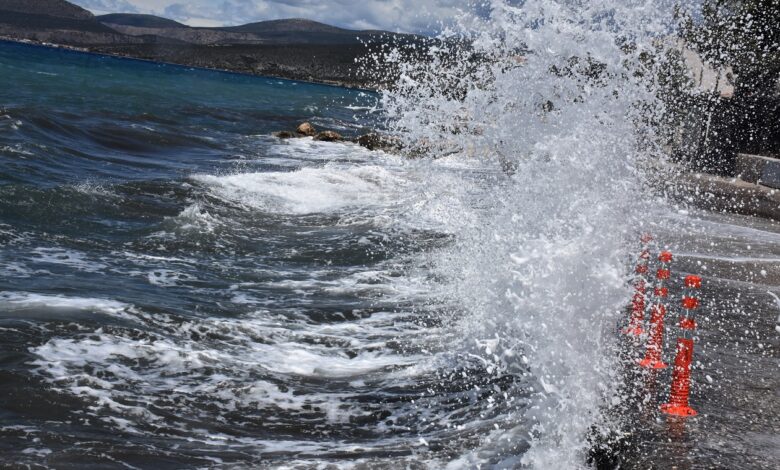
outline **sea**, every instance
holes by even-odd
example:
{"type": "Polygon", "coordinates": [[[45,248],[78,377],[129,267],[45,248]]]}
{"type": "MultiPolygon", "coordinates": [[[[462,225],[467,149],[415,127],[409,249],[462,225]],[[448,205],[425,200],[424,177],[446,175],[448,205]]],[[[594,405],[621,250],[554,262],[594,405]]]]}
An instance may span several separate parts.
{"type": "MultiPolygon", "coordinates": [[[[543,69],[511,69],[512,81],[498,81],[454,106],[424,74],[411,72],[394,92],[375,92],[110,57],[34,45],[0,42],[0,465],[9,468],[104,469],[259,468],[336,469],[584,468],[619,461],[621,468],[778,468],[778,313],[780,309],[780,225],[769,220],[700,210],[647,188],[629,117],[595,87],[584,92],[601,108],[563,109],[562,115],[532,106],[540,97],[567,95],[553,82],[530,91],[517,80],[534,80],[543,69]],[[673,423],[656,408],[669,397],[670,370],[635,378],[625,350],[645,351],[620,335],[632,293],[631,274],[643,232],[654,234],[653,253],[668,248],[674,253],[672,292],[676,296],[684,273],[704,276],[691,400],[700,415],[673,423]],[[351,138],[375,130],[405,135],[422,143],[412,156],[368,150],[354,143],[273,136],[305,121],[351,138]],[[617,444],[602,457],[592,449],[618,435],[617,444]]],[[[665,357],[671,362],[677,330],[669,322],[665,357]]]]}

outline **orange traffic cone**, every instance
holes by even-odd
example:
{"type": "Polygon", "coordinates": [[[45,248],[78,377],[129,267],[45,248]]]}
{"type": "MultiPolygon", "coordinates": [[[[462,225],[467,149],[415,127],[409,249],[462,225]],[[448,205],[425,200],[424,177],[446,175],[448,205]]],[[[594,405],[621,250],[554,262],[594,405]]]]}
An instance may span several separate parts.
{"type": "Polygon", "coordinates": [[[662,251],[658,259],[661,264],[656,273],[656,285],[654,289],[654,297],[657,299],[651,310],[650,327],[650,336],[648,340],[645,357],[638,363],[643,367],[657,369],[668,367],[662,359],[664,325],[664,318],[666,314],[666,307],[665,303],[668,296],[668,289],[665,284],[671,278],[671,272],[669,266],[672,260],[672,253],[668,251],[662,251]]]}
{"type": "Polygon", "coordinates": [[[696,327],[695,316],[695,310],[700,303],[695,291],[701,287],[701,280],[699,276],[690,275],[685,278],[685,292],[682,300],[683,314],[680,320],[681,337],[677,341],[677,345],[675,361],[673,372],[670,399],[669,403],[661,405],[661,410],[665,413],[677,416],[694,416],[698,413],[689,406],[690,374],[694,344],[692,334],[696,327]]]}
{"type": "Polygon", "coordinates": [[[643,328],[644,314],[646,306],[646,274],[648,270],[648,262],[650,255],[648,245],[652,238],[649,234],[643,234],[640,240],[642,244],[643,248],[640,254],[635,270],[635,277],[634,282],[635,292],[632,299],[631,306],[631,313],[628,326],[623,330],[623,334],[639,336],[644,332],[643,328]]]}

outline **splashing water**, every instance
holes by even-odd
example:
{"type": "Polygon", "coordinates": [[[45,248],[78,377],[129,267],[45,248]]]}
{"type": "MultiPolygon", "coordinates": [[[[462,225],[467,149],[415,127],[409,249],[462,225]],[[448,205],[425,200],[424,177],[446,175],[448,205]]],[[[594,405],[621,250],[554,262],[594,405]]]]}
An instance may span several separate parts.
{"type": "MultiPolygon", "coordinates": [[[[461,18],[460,27],[444,34],[426,62],[401,62],[399,87],[383,95],[393,128],[411,151],[436,157],[479,158],[484,172],[475,181],[460,181],[447,188],[459,198],[482,201],[472,214],[452,211],[452,228],[458,238],[434,263],[436,271],[449,282],[445,293],[465,310],[459,325],[462,344],[491,365],[492,373],[533,376],[531,406],[508,413],[483,440],[480,448],[453,463],[457,466],[482,462],[511,466],[520,463],[537,468],[582,466],[588,427],[603,422],[599,406],[620,398],[611,396],[615,358],[612,349],[612,329],[628,296],[625,280],[627,250],[645,223],[651,195],[645,190],[641,168],[644,157],[658,150],[642,143],[653,131],[642,126],[642,114],[659,110],[652,87],[639,72],[641,51],[649,49],[664,29],[659,6],[649,2],[561,2],[528,0],[519,8],[497,0],[491,3],[492,14],[486,20],[471,16],[461,18]],[[478,31],[474,36],[459,35],[459,31],[478,31]],[[528,441],[531,449],[521,454],[528,441]]],[[[437,180],[435,170],[427,177],[437,180]]]]}
{"type": "Polygon", "coordinates": [[[435,42],[424,60],[408,59],[401,48],[388,54],[403,75],[396,87],[378,96],[337,88],[128,61],[0,42],[0,64],[9,87],[0,87],[0,274],[0,367],[4,392],[0,401],[0,464],[60,467],[84,466],[152,468],[575,468],[586,466],[589,451],[627,429],[639,444],[618,457],[629,466],[670,467],[679,461],[669,435],[649,398],[647,419],[624,413],[637,397],[617,390],[625,363],[614,330],[632,294],[627,275],[639,235],[648,228],[675,251],[674,273],[704,273],[701,338],[692,399],[703,420],[686,423],[693,437],[689,460],[705,466],[770,468],[775,439],[776,349],[773,345],[780,274],[780,229],[768,221],[675,210],[654,192],[655,167],[663,155],[654,126],[666,112],[653,79],[671,11],[663,2],[531,1],[490,4],[490,16],[465,15],[435,42]],[[411,159],[350,144],[276,138],[273,131],[294,128],[302,119],[353,137],[384,120],[411,159]]]}

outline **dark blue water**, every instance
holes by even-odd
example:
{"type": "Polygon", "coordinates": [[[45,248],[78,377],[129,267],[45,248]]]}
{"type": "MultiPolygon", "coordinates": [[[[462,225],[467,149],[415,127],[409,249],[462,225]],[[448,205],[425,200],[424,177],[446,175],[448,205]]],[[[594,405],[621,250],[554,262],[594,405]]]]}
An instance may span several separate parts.
{"type": "Polygon", "coordinates": [[[417,254],[447,243],[448,235],[405,215],[414,185],[396,158],[348,144],[276,139],[271,132],[291,128],[303,120],[353,137],[378,119],[368,111],[377,96],[333,87],[185,68],[0,42],[0,463],[73,468],[169,468],[363,461],[392,466],[396,458],[418,459],[420,452],[454,456],[492,424],[468,425],[501,414],[501,408],[482,400],[515,386],[508,376],[481,374],[481,362],[465,359],[452,369],[448,362],[421,367],[435,351],[443,351],[438,332],[447,315],[428,296],[425,271],[418,271],[417,254]],[[440,380],[459,373],[469,380],[440,380]]]}

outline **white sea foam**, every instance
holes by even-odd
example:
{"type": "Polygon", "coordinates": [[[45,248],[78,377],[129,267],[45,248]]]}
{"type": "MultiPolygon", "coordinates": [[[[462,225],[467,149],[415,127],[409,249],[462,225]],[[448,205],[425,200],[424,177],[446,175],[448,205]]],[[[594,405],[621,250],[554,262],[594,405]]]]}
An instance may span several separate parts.
{"type": "Polygon", "coordinates": [[[219,219],[202,208],[201,204],[196,203],[190,205],[183,210],[175,219],[180,229],[187,231],[204,232],[212,232],[220,223],[219,219]]]}
{"type": "MultiPolygon", "coordinates": [[[[170,407],[172,412],[179,414],[183,408],[192,407],[190,413],[196,412],[200,399],[219,409],[218,415],[239,410],[282,410],[286,413],[307,413],[316,408],[330,423],[348,423],[351,416],[363,414],[358,401],[351,404],[352,394],[344,392],[296,393],[295,380],[288,381],[284,388],[267,380],[257,380],[257,375],[281,374],[310,379],[346,380],[387,377],[393,371],[419,363],[424,356],[393,353],[382,342],[398,334],[422,329],[410,323],[398,322],[400,315],[385,313],[339,325],[311,324],[261,312],[233,319],[221,318],[194,319],[183,323],[165,315],[132,312],[148,326],[166,335],[137,337],[101,331],[69,338],[56,337],[30,350],[37,358],[33,363],[40,375],[50,381],[56,389],[87,399],[92,410],[111,410],[112,414],[105,420],[107,424],[127,432],[142,432],[136,423],[139,419],[146,424],[171,425],[169,418],[151,411],[148,406],[153,403],[157,409],[170,407]],[[217,342],[200,339],[209,337],[221,338],[217,342]],[[353,354],[344,354],[348,348],[353,354]]],[[[220,437],[212,432],[207,438],[234,445],[245,444],[268,451],[268,445],[281,450],[300,452],[312,446],[310,442],[291,442],[283,446],[279,440],[268,441],[255,439],[245,442],[234,436],[220,437]]],[[[350,445],[334,442],[319,451],[350,445]]]]}
{"type": "Polygon", "coordinates": [[[313,277],[299,280],[288,279],[266,283],[264,286],[288,289],[301,295],[313,295],[317,294],[336,295],[363,296],[371,298],[382,298],[384,302],[398,302],[404,299],[418,299],[422,301],[428,299],[430,295],[430,287],[422,278],[409,274],[375,270],[365,270],[330,280],[313,277]]]}
{"type": "Polygon", "coordinates": [[[318,168],[307,167],[296,171],[240,174],[225,176],[200,175],[193,177],[196,181],[206,184],[217,196],[232,202],[240,203],[248,208],[269,212],[297,214],[328,213],[354,208],[385,206],[393,202],[392,195],[400,192],[404,184],[404,180],[384,167],[370,165],[358,166],[344,166],[329,164],[318,168]]]}
{"type": "Polygon", "coordinates": [[[75,297],[71,297],[60,295],[48,295],[20,292],[2,292],[0,295],[0,310],[44,309],[51,310],[58,310],[56,309],[97,312],[115,315],[124,313],[130,306],[124,303],[108,299],[75,297]]]}
{"type": "Polygon", "coordinates": [[[88,255],[80,251],[68,249],[48,247],[39,247],[32,250],[35,255],[31,259],[38,263],[55,264],[67,266],[85,272],[98,272],[108,267],[104,263],[89,258],[88,255]]]}
{"type": "Polygon", "coordinates": [[[15,278],[27,278],[32,276],[35,274],[46,274],[49,272],[39,270],[35,271],[29,268],[24,264],[17,262],[0,262],[0,275],[15,278]]]}
{"type": "MultiPolygon", "coordinates": [[[[31,152],[23,148],[22,144],[15,144],[12,146],[5,145],[0,148],[0,152],[10,153],[20,155],[22,158],[35,155],[31,152]]],[[[12,124],[13,129],[18,129],[18,126],[12,124]]]]}
{"type": "Polygon", "coordinates": [[[291,166],[296,167],[302,164],[334,162],[364,162],[373,159],[383,160],[384,156],[383,152],[372,152],[356,144],[342,142],[338,143],[317,141],[310,137],[288,139],[271,141],[272,145],[265,150],[261,160],[262,162],[285,166],[291,166]]]}
{"type": "Polygon", "coordinates": [[[188,274],[166,269],[155,269],[147,274],[147,279],[151,284],[166,287],[171,287],[176,286],[183,282],[191,281],[195,279],[194,277],[188,274]]]}
{"type": "Polygon", "coordinates": [[[118,198],[119,196],[108,187],[105,185],[98,182],[91,182],[82,182],[74,186],[75,189],[81,193],[108,199],[109,198],[118,198]]]}

